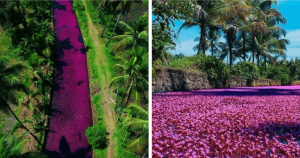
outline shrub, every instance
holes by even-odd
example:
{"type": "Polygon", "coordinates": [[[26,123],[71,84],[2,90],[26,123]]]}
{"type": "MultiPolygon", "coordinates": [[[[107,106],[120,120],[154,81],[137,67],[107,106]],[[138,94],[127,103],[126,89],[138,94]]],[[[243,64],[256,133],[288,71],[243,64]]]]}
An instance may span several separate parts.
{"type": "Polygon", "coordinates": [[[216,88],[219,88],[224,86],[226,82],[229,78],[230,74],[229,75],[229,70],[225,64],[214,56],[206,56],[203,54],[201,54],[196,56],[196,59],[198,67],[207,74],[208,78],[212,85],[215,85],[216,88]]]}
{"type": "Polygon", "coordinates": [[[248,62],[243,62],[245,61],[241,62],[240,62],[233,66],[232,66],[231,70],[231,74],[235,76],[238,76],[244,79],[244,81],[248,86],[251,85],[251,84],[253,80],[258,78],[259,76],[259,69],[255,64],[248,62]]]}
{"type": "Polygon", "coordinates": [[[291,81],[289,75],[289,69],[287,67],[281,66],[275,67],[277,66],[270,66],[272,67],[268,67],[267,72],[267,77],[268,79],[272,79],[277,80],[281,82],[281,85],[287,85],[291,83],[291,81]]]}
{"type": "Polygon", "coordinates": [[[105,149],[107,146],[108,142],[106,128],[104,124],[102,123],[98,123],[94,126],[92,126],[87,129],[85,134],[87,138],[90,145],[95,149],[105,149]]]}

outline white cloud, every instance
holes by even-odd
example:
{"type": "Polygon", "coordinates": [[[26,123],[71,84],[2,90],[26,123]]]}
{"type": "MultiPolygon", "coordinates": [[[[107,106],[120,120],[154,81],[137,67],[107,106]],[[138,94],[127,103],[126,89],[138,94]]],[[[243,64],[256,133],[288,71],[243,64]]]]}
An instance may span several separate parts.
{"type": "Polygon", "coordinates": [[[285,38],[290,40],[290,44],[287,46],[290,48],[297,48],[299,47],[300,49],[300,29],[298,30],[287,30],[287,34],[285,38]]]}
{"type": "Polygon", "coordinates": [[[196,53],[197,52],[193,50],[193,47],[199,42],[197,41],[191,40],[188,40],[180,42],[180,44],[178,43],[176,43],[176,50],[170,51],[172,54],[179,54],[181,53],[187,56],[195,55],[196,53]]]}

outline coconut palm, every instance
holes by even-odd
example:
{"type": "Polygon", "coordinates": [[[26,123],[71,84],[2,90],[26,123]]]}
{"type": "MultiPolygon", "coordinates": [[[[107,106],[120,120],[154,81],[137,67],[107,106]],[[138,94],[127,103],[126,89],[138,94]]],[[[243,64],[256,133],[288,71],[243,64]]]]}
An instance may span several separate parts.
{"type": "MultiPolygon", "coordinates": [[[[250,1],[249,1],[252,7],[255,12],[254,16],[251,16],[250,20],[250,24],[249,24],[247,29],[252,35],[252,61],[254,64],[255,50],[256,50],[255,39],[257,35],[263,33],[263,34],[273,32],[280,32],[285,35],[285,31],[281,28],[277,26],[275,26],[275,24],[282,23],[286,23],[286,19],[284,17],[278,10],[272,8],[271,9],[272,5],[277,5],[277,4],[276,0],[252,0],[250,1]]],[[[259,52],[257,56],[258,62],[259,60],[259,52]]]]}
{"type": "Polygon", "coordinates": [[[17,157],[21,158],[22,156],[22,152],[24,144],[29,140],[25,139],[26,133],[19,137],[13,136],[13,133],[9,132],[8,134],[2,133],[4,125],[3,123],[0,127],[0,152],[1,158],[8,158],[17,157]]]}
{"type": "MultiPolygon", "coordinates": [[[[272,54],[278,56],[276,55],[282,56],[286,56],[286,45],[289,44],[289,40],[285,39],[279,39],[273,36],[275,35],[271,34],[264,34],[266,35],[260,34],[262,35],[258,35],[255,39],[256,49],[257,47],[256,51],[260,53],[257,54],[260,55],[264,57],[265,69],[266,72],[266,67],[267,59],[268,57],[270,61],[275,61],[275,59],[270,55],[272,54]]],[[[258,65],[259,67],[259,62],[258,65]]]]}
{"type": "Polygon", "coordinates": [[[12,105],[19,105],[19,100],[23,100],[21,99],[17,92],[18,91],[24,90],[24,86],[21,81],[18,77],[19,73],[23,71],[25,67],[21,64],[17,64],[12,66],[8,66],[9,58],[5,57],[1,56],[3,57],[0,57],[0,81],[1,85],[0,90],[0,110],[6,113],[10,112],[20,124],[22,128],[23,128],[29,132],[40,145],[42,145],[42,144],[34,134],[30,132],[30,130],[25,127],[22,122],[10,107],[12,103],[12,105]]]}
{"type": "Polygon", "coordinates": [[[128,146],[128,149],[132,151],[135,151],[140,153],[144,153],[144,155],[146,155],[148,148],[148,129],[149,125],[148,116],[148,112],[135,102],[135,103],[129,105],[128,108],[132,109],[135,114],[126,124],[126,127],[127,125],[129,131],[138,133],[137,137],[133,140],[132,140],[128,146]]]}
{"type": "Polygon", "coordinates": [[[205,54],[206,46],[206,35],[207,35],[206,31],[206,27],[211,26],[214,14],[217,7],[219,3],[216,1],[209,0],[207,1],[198,1],[198,5],[194,6],[193,13],[194,11],[193,18],[192,16],[191,20],[186,20],[179,29],[178,34],[183,29],[188,29],[192,27],[199,27],[200,31],[200,38],[198,46],[198,50],[197,54],[200,54],[201,52],[205,54]]]}
{"type": "Polygon", "coordinates": [[[110,84],[110,86],[115,82],[119,80],[125,81],[126,83],[125,93],[120,104],[120,106],[124,106],[126,105],[131,94],[132,94],[139,92],[143,92],[145,99],[146,97],[144,92],[147,90],[148,84],[148,52],[146,49],[142,48],[137,48],[132,51],[130,55],[131,55],[131,59],[127,60],[122,57],[118,57],[116,58],[124,62],[122,63],[124,64],[116,64],[116,66],[120,68],[122,72],[122,75],[117,77],[113,78],[110,84]]]}
{"type": "Polygon", "coordinates": [[[137,16],[134,22],[135,23],[128,22],[128,24],[122,21],[118,23],[118,27],[123,31],[123,35],[118,35],[113,37],[112,40],[118,41],[117,45],[114,48],[115,51],[119,51],[124,50],[127,48],[131,48],[134,49],[140,46],[141,47],[147,48],[148,44],[148,14],[147,12],[139,18],[137,16]]]}
{"type": "MultiPolygon", "coordinates": [[[[218,40],[221,36],[221,32],[218,28],[214,27],[210,27],[208,32],[207,39],[206,44],[207,42],[206,49],[207,50],[209,50],[210,49],[212,57],[213,56],[220,51],[221,51],[220,47],[222,47],[222,42],[219,42],[218,40]]],[[[195,50],[196,52],[199,48],[199,44],[198,44],[193,47],[194,52],[195,50]]],[[[199,41],[200,39],[200,37],[197,37],[193,40],[195,41],[199,41]]]]}
{"type": "Polygon", "coordinates": [[[104,1],[100,2],[97,8],[97,12],[100,9],[98,17],[103,16],[103,11],[105,15],[104,18],[105,21],[105,25],[102,31],[100,36],[103,37],[103,35],[106,29],[111,18],[111,16],[115,16],[116,11],[120,3],[120,1],[114,1],[106,0],[102,0],[104,1]]]}
{"type": "Polygon", "coordinates": [[[134,2],[137,3],[142,4],[142,0],[123,0],[119,1],[119,3],[121,7],[121,11],[118,17],[116,22],[112,33],[111,36],[105,46],[107,46],[110,42],[113,37],[114,33],[115,30],[118,23],[119,23],[120,17],[121,15],[125,15],[130,11],[131,7],[134,2]]]}

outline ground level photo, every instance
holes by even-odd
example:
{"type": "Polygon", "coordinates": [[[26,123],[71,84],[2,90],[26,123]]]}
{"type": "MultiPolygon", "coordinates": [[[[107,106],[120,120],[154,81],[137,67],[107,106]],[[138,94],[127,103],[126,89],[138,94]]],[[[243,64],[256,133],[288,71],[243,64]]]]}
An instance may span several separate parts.
{"type": "Polygon", "coordinates": [[[299,38],[297,34],[299,27],[295,21],[295,16],[291,14],[291,10],[296,10],[300,3],[296,1],[262,0],[223,0],[183,1],[157,0],[152,3],[152,29],[153,34],[152,53],[152,157],[158,158],[173,157],[202,157],[209,158],[218,157],[239,158],[243,157],[262,158],[293,158],[300,157],[300,101],[300,89],[299,85],[300,77],[299,38]]]}

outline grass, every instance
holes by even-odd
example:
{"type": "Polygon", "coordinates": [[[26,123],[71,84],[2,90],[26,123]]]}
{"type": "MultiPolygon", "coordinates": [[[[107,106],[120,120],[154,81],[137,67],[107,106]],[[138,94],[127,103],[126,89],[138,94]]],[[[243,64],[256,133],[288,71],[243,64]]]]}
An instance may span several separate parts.
{"type": "Polygon", "coordinates": [[[186,57],[182,58],[179,58],[171,60],[165,65],[163,66],[164,65],[160,62],[158,63],[159,67],[171,68],[187,70],[193,72],[197,73],[202,74],[201,69],[197,67],[195,60],[195,57],[186,57]]]}
{"type": "MultiPolygon", "coordinates": [[[[112,65],[116,64],[113,59],[113,56],[109,54],[109,49],[105,48],[105,44],[109,39],[105,39],[99,38],[100,51],[92,39],[89,34],[88,24],[88,20],[87,16],[85,12],[85,8],[82,1],[75,1],[73,5],[77,16],[79,25],[81,29],[83,37],[84,37],[84,41],[86,48],[90,48],[87,51],[87,57],[90,79],[90,92],[96,86],[102,89],[101,90],[105,89],[106,83],[106,78],[109,82],[113,76],[111,75],[114,71],[112,65]],[[100,62],[102,61],[100,53],[104,55],[106,63],[100,62]]],[[[104,117],[103,108],[102,110],[101,104],[104,100],[103,95],[99,94],[95,94],[92,98],[92,105],[95,109],[97,114],[96,118],[98,119],[95,121],[103,121],[104,117]]],[[[99,21],[96,13],[88,9],[93,7],[90,1],[86,1],[87,9],[93,23],[98,23],[99,21]]],[[[99,157],[106,157],[107,153],[107,149],[101,150],[96,149],[93,154],[99,157]]],[[[95,124],[96,122],[92,123],[95,124]]],[[[102,30],[102,28],[99,29],[102,30]]]]}
{"type": "Polygon", "coordinates": [[[117,138],[117,148],[116,146],[117,155],[118,157],[127,158],[138,158],[138,156],[137,156],[133,153],[126,150],[122,145],[122,144],[127,144],[129,141],[129,133],[126,134],[127,129],[122,128],[119,126],[117,126],[116,132],[113,136],[117,138]],[[125,135],[126,135],[125,141],[124,139],[125,135]],[[122,142],[124,141],[124,143],[122,142]]]}
{"type": "Polygon", "coordinates": [[[0,44],[1,42],[0,47],[0,53],[8,53],[6,52],[8,49],[10,45],[11,47],[11,39],[4,30],[0,27],[0,44]]]}
{"type": "MultiPolygon", "coordinates": [[[[89,70],[91,79],[91,88],[96,85],[104,89],[105,84],[104,80],[106,77],[108,81],[111,81],[115,74],[116,74],[113,65],[117,64],[114,58],[115,57],[110,54],[111,50],[110,46],[114,44],[113,40],[107,48],[105,45],[109,39],[105,38],[99,38],[99,44],[101,49],[99,50],[95,46],[94,42],[89,35],[88,25],[88,21],[82,1],[75,1],[74,3],[76,14],[78,17],[79,24],[82,31],[83,37],[85,37],[85,45],[89,47],[89,49],[87,53],[88,59],[89,70]],[[95,62],[100,56],[96,56],[96,52],[101,52],[105,57],[106,61],[106,65],[100,62],[95,62]],[[106,74],[107,71],[110,74],[106,74]]],[[[131,158],[138,157],[134,153],[127,151],[127,149],[122,146],[124,137],[127,130],[121,126],[117,124],[116,130],[113,134],[113,139],[116,140],[115,157],[122,157],[127,158],[125,157],[131,158]]],[[[97,16],[97,14],[94,10],[96,9],[92,5],[91,1],[86,1],[87,10],[90,16],[92,21],[97,28],[100,34],[103,30],[103,26],[99,25],[100,20],[97,16]]],[[[103,109],[101,109],[101,103],[104,99],[98,94],[93,97],[93,105],[97,112],[97,116],[98,120],[103,120],[103,109]]],[[[104,150],[94,150],[95,155],[98,157],[106,157],[107,148],[104,150]]],[[[125,144],[129,142],[130,135],[127,133],[125,140],[125,144]]],[[[115,95],[111,90],[110,95],[114,98],[115,95]]],[[[119,55],[120,55],[120,52],[114,52],[119,55]]],[[[116,86],[113,86],[112,89],[116,89],[116,86]]],[[[108,37],[105,33],[103,37],[108,37]]],[[[110,34],[110,32],[107,33],[110,34]]],[[[98,60],[101,61],[101,59],[98,60]]]]}

